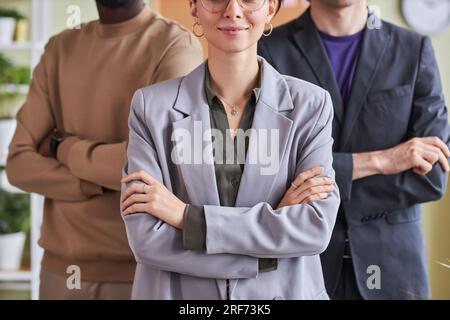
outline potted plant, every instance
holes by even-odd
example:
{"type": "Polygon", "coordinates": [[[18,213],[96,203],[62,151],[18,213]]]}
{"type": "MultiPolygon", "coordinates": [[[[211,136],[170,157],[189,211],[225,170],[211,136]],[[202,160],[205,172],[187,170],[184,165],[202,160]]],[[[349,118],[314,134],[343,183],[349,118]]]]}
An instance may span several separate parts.
{"type": "Polygon", "coordinates": [[[12,64],[12,62],[0,54],[0,165],[5,163],[9,144],[13,136],[16,126],[15,115],[25,101],[28,88],[28,84],[30,80],[30,69],[27,67],[17,67],[12,64]]]}
{"type": "Polygon", "coordinates": [[[0,188],[0,270],[9,271],[18,271],[20,268],[26,236],[30,228],[30,204],[29,195],[20,193],[9,193],[0,188]]]}
{"type": "Polygon", "coordinates": [[[17,10],[0,8],[0,45],[7,45],[13,42],[14,35],[16,28],[16,21],[24,19],[24,16],[20,14],[17,10]]]}

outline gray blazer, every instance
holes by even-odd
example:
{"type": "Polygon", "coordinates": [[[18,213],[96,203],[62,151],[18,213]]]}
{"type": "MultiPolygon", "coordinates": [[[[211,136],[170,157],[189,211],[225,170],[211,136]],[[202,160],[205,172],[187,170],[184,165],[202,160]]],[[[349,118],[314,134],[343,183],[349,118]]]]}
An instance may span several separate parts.
{"type": "Polygon", "coordinates": [[[137,262],[132,299],[225,299],[226,279],[230,279],[231,299],[327,299],[319,254],[325,250],[330,240],[340,201],[338,187],[328,198],[305,205],[297,205],[276,209],[284,193],[299,172],[319,165],[325,167],[323,175],[333,177],[331,127],[333,116],[333,107],[329,93],[310,83],[280,74],[261,57],[262,63],[261,94],[256,106],[252,128],[258,131],[251,135],[244,172],[241,181],[235,207],[220,207],[216,183],[211,143],[209,110],[204,91],[205,63],[185,77],[166,81],[137,91],[133,98],[129,121],[130,134],[128,149],[128,161],[123,174],[144,170],[160,181],[179,198],[187,203],[204,206],[207,229],[206,252],[183,249],[182,232],[148,214],[132,214],[124,217],[129,242],[137,262]],[[180,140],[172,140],[172,134],[197,131],[202,135],[192,145],[193,155],[204,159],[190,164],[186,161],[176,161],[182,152],[180,140]],[[266,141],[270,159],[279,159],[277,170],[268,175],[266,158],[253,156],[264,149],[264,143],[257,145],[263,129],[277,133],[266,141]],[[279,258],[277,270],[258,274],[258,258],[279,258]]]}

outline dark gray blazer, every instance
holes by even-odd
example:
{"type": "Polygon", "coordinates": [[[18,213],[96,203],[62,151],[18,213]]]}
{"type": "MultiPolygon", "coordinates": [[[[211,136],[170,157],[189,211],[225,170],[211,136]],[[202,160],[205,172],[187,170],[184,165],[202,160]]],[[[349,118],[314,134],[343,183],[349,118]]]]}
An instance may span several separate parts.
{"type": "MultiPolygon", "coordinates": [[[[423,238],[420,203],[436,200],[442,197],[445,192],[447,176],[438,163],[425,178],[411,171],[389,176],[376,175],[352,182],[352,153],[385,149],[399,144],[413,137],[436,136],[448,143],[450,138],[447,114],[440,78],[430,39],[380,20],[372,15],[381,29],[366,28],[359,60],[348,105],[343,105],[333,71],[320,37],[308,11],[299,18],[274,30],[271,36],[260,41],[259,54],[267,59],[280,73],[290,75],[319,85],[330,92],[334,107],[333,136],[335,140],[333,156],[337,182],[340,189],[342,201],[339,214],[345,215],[358,285],[363,297],[369,299],[413,299],[430,297],[427,276],[427,262],[423,238]],[[380,266],[381,275],[381,289],[369,289],[366,284],[371,272],[370,265],[380,266]]],[[[336,228],[329,247],[321,257],[328,291],[331,295],[336,288],[343,253],[345,231],[336,228]]]]}
{"type": "Polygon", "coordinates": [[[326,199],[307,204],[276,208],[283,195],[299,172],[317,166],[324,166],[324,175],[333,177],[331,131],[333,111],[330,95],[317,86],[295,78],[281,75],[262,58],[261,93],[256,105],[250,138],[245,167],[239,188],[235,207],[222,207],[219,200],[212,152],[209,109],[204,90],[205,68],[204,64],[185,77],[164,82],[139,90],[134,96],[129,120],[130,134],[126,172],[144,170],[160,181],[179,198],[188,203],[204,206],[206,222],[206,251],[184,250],[182,232],[148,214],[132,214],[124,217],[129,242],[138,263],[133,288],[133,299],[225,299],[226,279],[230,279],[231,299],[327,299],[319,255],[328,246],[340,201],[338,188],[326,199]],[[276,271],[258,273],[258,258],[279,258],[276,271]],[[275,170],[268,170],[267,158],[257,155],[266,148],[271,151],[269,159],[280,159],[275,170]],[[190,134],[196,134],[191,146],[185,147],[190,134]],[[195,159],[190,164],[185,158],[195,159]],[[271,131],[279,136],[272,138],[271,131]]]}

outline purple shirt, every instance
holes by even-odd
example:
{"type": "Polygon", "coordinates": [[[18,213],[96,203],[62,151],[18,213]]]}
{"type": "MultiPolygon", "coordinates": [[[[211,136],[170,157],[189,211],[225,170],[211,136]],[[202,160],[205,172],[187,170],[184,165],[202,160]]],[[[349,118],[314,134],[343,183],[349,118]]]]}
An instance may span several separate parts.
{"type": "Polygon", "coordinates": [[[342,99],[344,106],[347,104],[349,98],[359,56],[364,30],[363,30],[355,34],[348,36],[343,36],[337,37],[326,34],[319,31],[320,36],[324,45],[333,68],[336,80],[340,90],[342,99]]]}

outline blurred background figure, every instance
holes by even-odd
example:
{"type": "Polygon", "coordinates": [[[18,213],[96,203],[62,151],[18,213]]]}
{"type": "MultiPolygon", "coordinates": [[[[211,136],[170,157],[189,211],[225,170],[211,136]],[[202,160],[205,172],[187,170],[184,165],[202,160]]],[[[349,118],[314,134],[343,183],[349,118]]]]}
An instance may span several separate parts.
{"type": "Polygon", "coordinates": [[[26,191],[45,196],[44,213],[39,243],[44,249],[40,279],[40,299],[129,299],[135,264],[128,245],[119,208],[121,170],[126,158],[129,107],[132,95],[138,88],[188,73],[203,60],[200,44],[188,31],[176,23],[165,19],[153,11],[141,0],[97,0],[99,19],[72,30],[67,30],[51,38],[40,61],[35,70],[26,102],[17,115],[17,128],[11,143],[7,163],[7,173],[10,183],[26,191]]]}
{"type": "Polygon", "coordinates": [[[447,180],[450,134],[447,111],[444,99],[439,72],[430,39],[380,20],[367,6],[367,0],[312,0],[310,9],[297,19],[274,30],[271,37],[260,42],[259,52],[281,72],[318,84],[332,94],[335,114],[333,125],[334,148],[333,163],[342,199],[340,210],[329,247],[321,256],[327,289],[332,299],[426,299],[430,296],[420,203],[439,200],[445,193],[447,180]]]}

